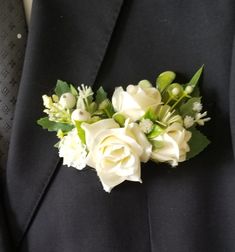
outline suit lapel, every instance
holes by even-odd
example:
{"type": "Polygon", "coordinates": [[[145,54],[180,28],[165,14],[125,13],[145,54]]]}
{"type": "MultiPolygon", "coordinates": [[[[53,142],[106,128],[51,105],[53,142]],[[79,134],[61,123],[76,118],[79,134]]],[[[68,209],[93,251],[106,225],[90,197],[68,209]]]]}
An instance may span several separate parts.
{"type": "Polygon", "coordinates": [[[54,87],[57,79],[62,79],[67,80],[77,85],[81,83],[93,85],[104,56],[119,14],[123,0],[102,0],[98,1],[92,0],[78,2],[71,0],[66,1],[58,0],[52,1],[34,1],[31,23],[23,73],[18,98],[16,109],[9,154],[6,178],[6,203],[9,220],[15,242],[19,244],[30,225],[33,218],[51,179],[58,166],[59,162],[57,151],[53,146],[56,142],[56,138],[53,134],[41,129],[36,123],[37,119],[42,116],[42,103],[41,96],[46,93],[50,93],[54,87]]]}

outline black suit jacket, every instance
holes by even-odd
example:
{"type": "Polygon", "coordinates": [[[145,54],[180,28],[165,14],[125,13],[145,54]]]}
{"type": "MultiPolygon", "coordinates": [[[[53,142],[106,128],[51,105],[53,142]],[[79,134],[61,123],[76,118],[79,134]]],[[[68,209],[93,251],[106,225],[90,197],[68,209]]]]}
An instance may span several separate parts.
{"type": "Polygon", "coordinates": [[[4,187],[4,209],[1,214],[2,251],[43,252],[172,252],[235,252],[235,166],[233,148],[235,143],[235,49],[233,40],[235,27],[234,0],[125,0],[88,0],[84,1],[62,0],[34,0],[33,11],[23,72],[16,110],[4,187]],[[159,72],[170,69],[177,72],[180,81],[188,81],[190,77],[204,63],[205,72],[200,83],[205,105],[212,119],[203,130],[212,141],[211,145],[200,155],[174,169],[167,165],[150,163],[141,166],[143,183],[126,182],[117,187],[109,194],[104,191],[95,172],[89,168],[81,171],[63,166],[53,145],[58,141],[53,134],[41,129],[35,122],[42,116],[42,95],[53,90],[57,79],[67,80],[77,85],[84,83],[90,85],[95,89],[101,85],[111,94],[115,86],[136,83],[142,79],[148,79],[153,82],[159,72]]]}

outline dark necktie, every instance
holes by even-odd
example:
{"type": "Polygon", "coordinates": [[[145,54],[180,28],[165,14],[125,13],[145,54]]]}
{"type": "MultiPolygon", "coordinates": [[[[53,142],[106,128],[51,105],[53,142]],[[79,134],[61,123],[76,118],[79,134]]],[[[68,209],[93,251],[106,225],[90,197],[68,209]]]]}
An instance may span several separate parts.
{"type": "Polygon", "coordinates": [[[22,4],[22,0],[0,0],[0,165],[1,169],[4,169],[6,164],[10,136],[12,125],[14,109],[16,101],[17,94],[21,73],[24,55],[24,51],[26,39],[26,28],[24,12],[22,4]]]}

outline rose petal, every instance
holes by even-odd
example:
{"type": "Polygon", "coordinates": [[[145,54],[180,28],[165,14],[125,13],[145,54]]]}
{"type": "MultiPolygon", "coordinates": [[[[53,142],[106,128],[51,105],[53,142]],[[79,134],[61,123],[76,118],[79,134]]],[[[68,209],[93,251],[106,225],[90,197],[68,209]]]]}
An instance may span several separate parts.
{"type": "Polygon", "coordinates": [[[98,134],[106,129],[117,128],[121,127],[112,119],[104,119],[102,120],[101,120],[92,124],[84,123],[82,123],[81,127],[85,132],[86,140],[86,144],[88,148],[89,150],[92,144],[93,144],[94,140],[98,134]]]}

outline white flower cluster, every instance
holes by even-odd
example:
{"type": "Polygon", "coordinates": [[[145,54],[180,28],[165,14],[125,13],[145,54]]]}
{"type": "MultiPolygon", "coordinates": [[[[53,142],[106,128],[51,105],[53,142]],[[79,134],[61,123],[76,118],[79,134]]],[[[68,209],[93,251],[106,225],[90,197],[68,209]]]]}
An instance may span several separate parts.
{"type": "MultiPolygon", "coordinates": [[[[161,149],[154,149],[151,144],[146,135],[151,132],[154,124],[150,119],[146,119],[140,120],[149,108],[156,109],[161,103],[161,94],[155,87],[142,87],[139,85],[129,85],[125,91],[122,87],[116,88],[112,98],[112,103],[116,112],[121,114],[127,119],[123,128],[112,118],[100,120],[92,124],[86,123],[82,123],[82,128],[85,132],[88,155],[86,160],[86,164],[95,169],[100,179],[104,189],[109,192],[112,188],[126,180],[137,181],[141,182],[140,162],[146,162],[151,159],[157,162],[167,162],[174,166],[186,159],[186,154],[189,150],[188,142],[191,136],[190,132],[184,129],[182,125],[178,123],[174,123],[164,131],[164,133],[150,140],[164,143],[161,149]]],[[[64,164],[80,169],[85,166],[84,157],[84,149],[78,139],[74,134],[69,134],[62,139],[59,146],[59,150],[60,156],[64,158],[64,164]]],[[[89,117],[80,119],[78,115],[77,120],[84,119],[85,122],[89,117]]],[[[72,113],[72,117],[77,110],[72,113]]]]}
{"type": "Polygon", "coordinates": [[[83,85],[75,91],[63,93],[60,97],[54,95],[51,97],[44,95],[43,99],[46,112],[50,121],[63,123],[61,127],[57,132],[57,136],[61,139],[58,144],[59,156],[63,158],[63,164],[74,167],[80,170],[84,168],[88,165],[96,170],[105,191],[109,192],[116,186],[126,180],[142,182],[141,177],[141,162],[154,161],[158,163],[163,162],[168,163],[173,167],[177,166],[179,162],[185,161],[190,150],[189,140],[193,137],[189,128],[196,124],[202,125],[211,118],[205,118],[207,112],[201,113],[202,105],[200,102],[194,102],[191,107],[186,108],[196,115],[194,117],[187,114],[181,117],[179,104],[184,99],[190,99],[189,93],[194,89],[190,86],[186,87],[184,92],[178,83],[170,85],[168,95],[164,95],[167,92],[151,85],[149,81],[143,80],[137,85],[128,85],[125,91],[122,87],[117,87],[114,92],[111,101],[108,100],[103,89],[96,100],[93,98],[94,93],[91,88],[83,85]],[[64,125],[69,125],[72,129],[63,128],[64,125]]]}
{"type": "Polygon", "coordinates": [[[206,117],[207,115],[207,111],[201,113],[201,111],[203,107],[201,103],[199,102],[195,102],[194,101],[192,110],[196,112],[195,116],[194,117],[192,116],[186,115],[184,119],[184,124],[185,128],[189,128],[193,126],[195,124],[197,124],[201,126],[204,126],[207,121],[211,120],[211,118],[210,117],[206,117]]]}

